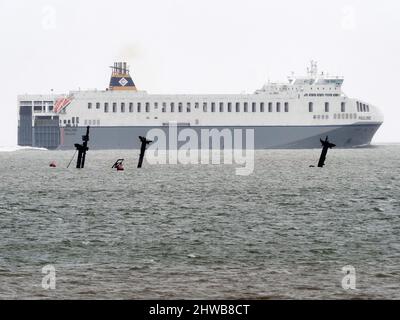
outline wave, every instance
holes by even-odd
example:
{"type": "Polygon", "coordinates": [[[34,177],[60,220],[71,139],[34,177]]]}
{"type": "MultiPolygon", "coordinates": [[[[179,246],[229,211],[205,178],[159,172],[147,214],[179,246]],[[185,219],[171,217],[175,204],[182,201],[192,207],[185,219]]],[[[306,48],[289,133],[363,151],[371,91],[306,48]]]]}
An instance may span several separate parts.
{"type": "Polygon", "coordinates": [[[0,146],[0,152],[7,152],[24,151],[29,150],[44,151],[48,151],[48,149],[44,148],[40,148],[25,146],[0,146]]]}

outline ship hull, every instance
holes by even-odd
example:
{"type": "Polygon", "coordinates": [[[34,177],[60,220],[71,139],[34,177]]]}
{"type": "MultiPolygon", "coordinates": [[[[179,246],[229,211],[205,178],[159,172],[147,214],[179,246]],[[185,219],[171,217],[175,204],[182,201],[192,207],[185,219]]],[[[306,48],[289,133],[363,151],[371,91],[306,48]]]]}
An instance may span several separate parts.
{"type": "MultiPolygon", "coordinates": [[[[336,144],[338,148],[349,148],[366,146],[370,145],[373,137],[382,123],[360,123],[349,125],[315,126],[224,126],[217,127],[201,126],[178,126],[176,130],[178,134],[186,128],[194,131],[199,140],[197,144],[201,150],[201,136],[202,131],[216,129],[220,131],[226,129],[234,135],[234,130],[241,130],[242,134],[240,145],[246,148],[246,130],[254,130],[254,149],[303,149],[320,148],[320,138],[323,139],[329,135],[329,140],[336,144]]],[[[139,136],[145,136],[153,129],[160,129],[165,134],[167,143],[166,149],[175,148],[176,137],[168,126],[153,127],[149,126],[101,127],[95,126],[91,128],[89,146],[91,150],[124,149],[139,149],[140,145],[139,136]]],[[[60,144],[58,149],[73,149],[75,143],[80,143],[83,135],[85,134],[86,127],[67,127],[60,129],[60,144]]],[[[225,140],[221,139],[221,147],[229,148],[229,144],[224,146],[225,140]]],[[[181,140],[177,145],[178,148],[187,142],[181,140]]],[[[208,145],[213,147],[213,140],[210,138],[208,145]]]]}

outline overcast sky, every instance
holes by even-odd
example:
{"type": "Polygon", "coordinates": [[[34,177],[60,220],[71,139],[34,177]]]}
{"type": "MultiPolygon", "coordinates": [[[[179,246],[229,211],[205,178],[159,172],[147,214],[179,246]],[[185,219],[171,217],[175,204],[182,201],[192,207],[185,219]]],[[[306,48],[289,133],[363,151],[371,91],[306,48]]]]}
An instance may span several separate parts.
{"type": "Polygon", "coordinates": [[[400,68],[400,1],[337,0],[333,1],[309,0],[297,1],[281,0],[277,1],[257,0],[238,1],[232,0],[145,0],[140,1],[126,0],[101,1],[55,0],[0,0],[0,145],[15,145],[17,133],[17,93],[49,93],[51,89],[62,94],[78,88],[106,88],[110,74],[109,66],[116,60],[127,61],[137,87],[150,93],[230,93],[251,92],[259,88],[268,80],[285,80],[291,72],[304,73],[311,59],[317,60],[321,71],[345,76],[344,89],[346,94],[379,106],[385,114],[385,123],[375,137],[375,141],[400,142],[398,97],[400,68]]]}

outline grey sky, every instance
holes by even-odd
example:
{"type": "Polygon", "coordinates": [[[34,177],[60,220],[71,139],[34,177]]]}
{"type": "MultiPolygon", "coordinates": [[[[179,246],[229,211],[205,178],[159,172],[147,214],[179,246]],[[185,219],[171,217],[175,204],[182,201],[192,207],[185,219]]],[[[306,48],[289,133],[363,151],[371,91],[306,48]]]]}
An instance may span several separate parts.
{"type": "Polygon", "coordinates": [[[51,89],[63,93],[79,88],[105,88],[108,83],[110,71],[107,67],[117,60],[127,60],[138,88],[153,93],[225,93],[252,92],[260,87],[268,80],[285,80],[291,71],[303,74],[311,58],[317,60],[322,71],[345,76],[344,91],[349,95],[379,106],[385,115],[385,123],[376,136],[375,141],[400,141],[399,118],[397,95],[400,70],[400,2],[395,0],[367,1],[324,1],[318,0],[288,1],[183,0],[109,1],[42,1],[0,0],[0,38],[1,42],[0,77],[0,145],[15,145],[17,130],[17,93],[48,93],[51,89]]]}

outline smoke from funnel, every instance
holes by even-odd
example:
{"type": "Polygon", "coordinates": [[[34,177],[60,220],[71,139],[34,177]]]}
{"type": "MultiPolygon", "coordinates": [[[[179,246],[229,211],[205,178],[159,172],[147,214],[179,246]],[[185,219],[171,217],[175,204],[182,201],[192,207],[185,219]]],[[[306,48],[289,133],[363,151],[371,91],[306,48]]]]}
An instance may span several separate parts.
{"type": "Polygon", "coordinates": [[[143,56],[142,53],[142,51],[138,45],[129,44],[131,45],[126,45],[121,47],[116,58],[121,61],[132,61],[137,60],[141,57],[143,56]]]}

